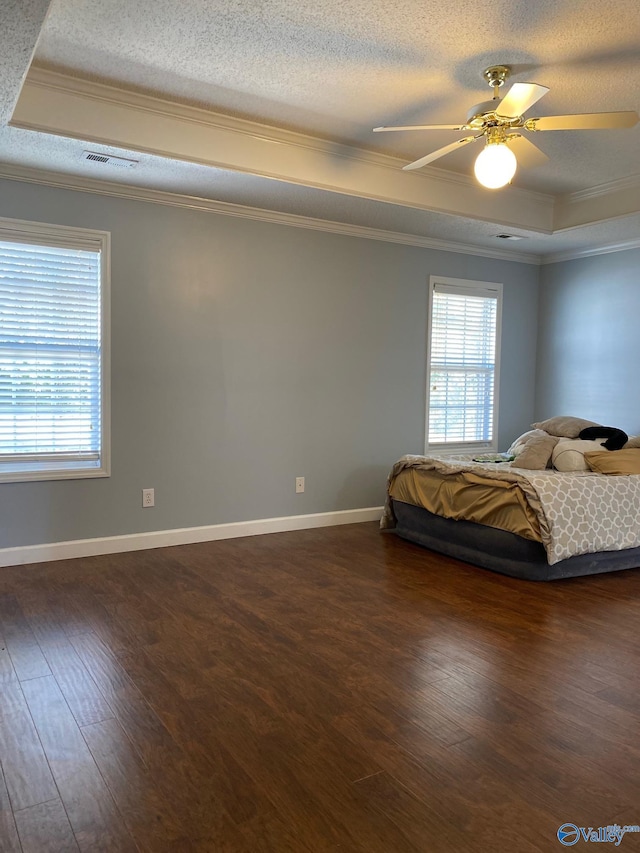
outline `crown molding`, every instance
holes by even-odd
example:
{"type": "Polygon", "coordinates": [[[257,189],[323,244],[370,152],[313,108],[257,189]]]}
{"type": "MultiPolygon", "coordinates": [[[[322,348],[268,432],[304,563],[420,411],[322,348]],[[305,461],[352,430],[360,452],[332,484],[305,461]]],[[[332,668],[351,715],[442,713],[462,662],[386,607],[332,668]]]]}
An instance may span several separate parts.
{"type": "Polygon", "coordinates": [[[558,197],[555,205],[553,233],[565,232],[588,225],[609,221],[640,213],[640,175],[633,175],[558,197]]]}
{"type": "MultiPolygon", "coordinates": [[[[165,116],[178,116],[188,121],[222,128],[272,143],[283,143],[325,152],[328,144],[336,155],[397,170],[407,163],[404,159],[369,149],[359,147],[327,137],[316,136],[187,104],[167,100],[151,95],[65,74],[35,65],[29,70],[28,82],[54,91],[79,93],[93,99],[120,105],[132,106],[141,111],[156,113],[165,116]]],[[[427,165],[412,176],[423,179],[432,177],[454,186],[477,189],[477,182],[469,176],[427,165]]],[[[555,195],[511,186],[506,189],[511,196],[536,201],[542,204],[554,203],[555,195]]]]}
{"type": "Polygon", "coordinates": [[[352,145],[184,104],[35,66],[29,71],[11,125],[162,157],[256,175],[294,184],[438,213],[494,223],[498,228],[517,229],[550,235],[640,212],[640,174],[557,197],[515,187],[505,188],[498,196],[481,189],[470,177],[431,166],[411,173],[401,171],[405,160],[352,145]]]}
{"type": "Polygon", "coordinates": [[[130,200],[178,207],[205,212],[342,235],[455,253],[537,265],[541,263],[541,256],[529,253],[510,251],[422,236],[389,231],[231,203],[182,194],[145,188],[128,184],[111,182],[26,167],[21,167],[0,163],[0,178],[69,190],[109,196],[130,200]]]}
{"type": "Polygon", "coordinates": [[[618,243],[599,246],[554,253],[542,256],[541,261],[543,265],[578,259],[605,254],[616,253],[640,248],[640,238],[637,239],[618,243]]]}
{"type": "Polygon", "coordinates": [[[498,226],[551,234],[554,197],[510,186],[498,195],[484,189],[469,177],[434,168],[418,172],[403,172],[404,160],[353,146],[206,110],[38,68],[28,74],[10,126],[151,154],[180,161],[197,163],[368,199],[494,223],[498,226]]]}
{"type": "Polygon", "coordinates": [[[543,265],[640,248],[640,239],[540,255],[529,253],[503,250],[418,235],[407,234],[258,208],[165,191],[156,190],[43,170],[0,163],[0,179],[50,186],[56,188],[121,198],[134,201],[164,205],[288,226],[297,227],[354,237],[474,256],[538,265],[543,265]]]}
{"type": "Polygon", "coordinates": [[[559,197],[558,201],[563,204],[574,204],[588,199],[595,198],[630,189],[635,190],[640,190],[640,174],[636,174],[601,184],[581,190],[565,194],[559,197]]]}

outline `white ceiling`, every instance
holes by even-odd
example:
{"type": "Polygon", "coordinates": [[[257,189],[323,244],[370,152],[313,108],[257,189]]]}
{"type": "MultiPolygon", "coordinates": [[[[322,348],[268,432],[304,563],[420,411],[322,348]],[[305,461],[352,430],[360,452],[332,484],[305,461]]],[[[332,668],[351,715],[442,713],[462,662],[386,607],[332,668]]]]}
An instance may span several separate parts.
{"type": "MultiPolygon", "coordinates": [[[[385,173],[345,185],[317,174],[265,168],[265,159],[197,158],[177,144],[160,148],[144,142],[142,130],[111,134],[106,116],[102,127],[52,120],[31,103],[26,85],[11,127],[6,124],[28,63],[47,0],[13,0],[6,4],[18,46],[0,61],[0,106],[5,105],[0,133],[0,173],[27,167],[203,197],[437,239],[496,247],[495,235],[506,230],[527,238],[499,249],[542,255],[632,241],[640,236],[640,124],[631,130],[551,132],[536,134],[535,142],[551,159],[547,165],[517,172],[513,187],[498,191],[478,190],[471,176],[477,146],[468,146],[425,170],[410,187],[401,165],[462,136],[459,132],[372,134],[373,125],[463,122],[469,106],[492,96],[480,73],[488,64],[505,63],[514,67],[512,81],[534,81],[552,89],[532,111],[536,115],[640,109],[640,8],[636,0],[498,0],[491,4],[458,0],[440,5],[410,0],[326,0],[322,4],[284,0],[189,0],[53,0],[39,37],[27,84],[61,71],[74,85],[89,81],[161,99],[166,114],[178,109],[176,103],[261,123],[258,134],[263,140],[286,129],[312,136],[321,156],[331,155],[326,142],[345,145],[351,159],[377,152],[399,159],[385,161],[385,173]],[[135,170],[103,169],[80,160],[87,141],[113,153],[124,151],[141,160],[135,170]],[[432,185],[444,179],[456,204],[430,203],[432,185]],[[516,210],[527,205],[549,208],[539,219],[516,210]],[[464,193],[472,193],[475,206],[467,219],[464,193]],[[389,167],[398,171],[397,186],[391,187],[389,167]],[[418,202],[415,187],[425,190],[418,202]]],[[[135,103],[141,113],[152,103],[139,98],[135,103]]]]}

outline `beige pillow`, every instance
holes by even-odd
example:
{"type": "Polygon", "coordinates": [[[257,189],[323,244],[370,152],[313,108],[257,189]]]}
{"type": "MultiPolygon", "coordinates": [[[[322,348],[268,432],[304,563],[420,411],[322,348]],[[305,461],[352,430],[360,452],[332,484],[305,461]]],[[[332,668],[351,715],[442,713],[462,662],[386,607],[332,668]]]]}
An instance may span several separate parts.
{"type": "Polygon", "coordinates": [[[512,466],[532,470],[545,469],[550,462],[553,450],[559,439],[539,429],[534,429],[524,434],[515,440],[507,454],[515,456],[512,466]]]}
{"type": "Polygon", "coordinates": [[[537,423],[532,424],[533,429],[541,429],[552,435],[572,439],[576,439],[581,431],[588,427],[601,425],[588,420],[569,416],[559,416],[537,423]]]}
{"type": "Polygon", "coordinates": [[[604,450],[588,452],[584,455],[590,469],[602,474],[619,475],[640,475],[640,447],[634,448],[625,448],[615,451],[604,450]]]}
{"type": "Polygon", "coordinates": [[[628,440],[622,449],[640,448],[640,436],[630,436],[628,440]]]}
{"type": "MultiPolygon", "coordinates": [[[[557,471],[566,472],[589,471],[589,466],[584,454],[591,451],[602,451],[602,446],[601,442],[606,440],[605,438],[595,441],[563,438],[559,440],[553,450],[552,457],[552,462],[553,466],[557,471]]],[[[604,451],[608,453],[612,451],[604,451]]]]}

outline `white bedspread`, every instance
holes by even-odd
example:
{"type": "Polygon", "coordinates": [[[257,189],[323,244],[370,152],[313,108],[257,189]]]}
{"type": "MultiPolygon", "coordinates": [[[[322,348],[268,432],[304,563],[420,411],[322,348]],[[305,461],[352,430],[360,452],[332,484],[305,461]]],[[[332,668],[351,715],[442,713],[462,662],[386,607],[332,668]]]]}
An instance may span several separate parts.
{"type": "MultiPolygon", "coordinates": [[[[389,481],[405,468],[413,467],[452,473],[467,470],[482,471],[483,476],[518,482],[528,502],[538,517],[542,539],[550,566],[574,555],[640,547],[640,475],[621,476],[605,475],[588,472],[562,473],[549,470],[533,471],[513,467],[508,463],[473,463],[469,457],[446,457],[403,456],[393,467],[389,481]]],[[[388,497],[381,523],[383,528],[396,526],[388,497]]]]}

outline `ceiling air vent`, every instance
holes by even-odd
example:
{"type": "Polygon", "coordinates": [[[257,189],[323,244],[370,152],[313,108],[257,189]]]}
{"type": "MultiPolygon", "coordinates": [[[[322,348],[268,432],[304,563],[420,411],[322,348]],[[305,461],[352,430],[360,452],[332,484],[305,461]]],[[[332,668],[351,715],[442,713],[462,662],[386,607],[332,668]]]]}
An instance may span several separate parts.
{"type": "Polygon", "coordinates": [[[140,161],[98,152],[84,151],[83,154],[83,159],[89,161],[106,165],[110,165],[127,168],[134,168],[140,161]]]}
{"type": "Polygon", "coordinates": [[[503,234],[494,235],[499,239],[508,240],[519,240],[524,239],[523,237],[515,235],[507,234],[503,234]]]}

